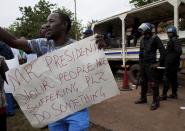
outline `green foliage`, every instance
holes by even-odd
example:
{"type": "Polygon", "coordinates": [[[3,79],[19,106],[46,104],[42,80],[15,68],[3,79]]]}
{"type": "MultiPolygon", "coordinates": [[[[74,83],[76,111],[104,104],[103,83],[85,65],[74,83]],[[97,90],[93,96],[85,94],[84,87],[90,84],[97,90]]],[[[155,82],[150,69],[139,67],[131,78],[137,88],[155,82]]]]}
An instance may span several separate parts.
{"type": "Polygon", "coordinates": [[[92,24],[96,23],[98,20],[91,20],[90,22],[89,20],[86,26],[87,29],[91,29],[92,28],[92,24]]]}
{"type": "Polygon", "coordinates": [[[56,4],[52,4],[48,2],[50,1],[41,0],[33,7],[30,6],[26,7],[19,7],[20,12],[21,10],[22,16],[22,17],[17,18],[16,22],[9,27],[9,31],[13,33],[17,36],[23,36],[27,38],[34,38],[38,37],[38,33],[40,28],[42,24],[46,23],[47,19],[47,16],[53,11],[57,9],[69,15],[72,21],[72,29],[70,33],[71,38],[75,38],[75,34],[74,27],[76,24],[77,26],[78,37],[80,38],[81,34],[82,26],[81,24],[77,22],[77,25],[74,21],[74,14],[69,10],[63,7],[62,8],[58,8],[56,4]]]}
{"type": "Polygon", "coordinates": [[[130,0],[131,1],[129,1],[131,5],[132,3],[135,7],[139,7],[153,2],[158,1],[160,0],[130,0]]]}

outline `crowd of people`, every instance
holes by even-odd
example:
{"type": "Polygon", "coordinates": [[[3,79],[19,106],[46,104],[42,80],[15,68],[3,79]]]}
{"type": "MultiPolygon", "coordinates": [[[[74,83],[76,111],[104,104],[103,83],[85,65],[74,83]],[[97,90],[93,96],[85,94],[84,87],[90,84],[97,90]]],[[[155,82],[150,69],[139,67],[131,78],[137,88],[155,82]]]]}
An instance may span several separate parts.
{"type": "MultiPolygon", "coordinates": [[[[137,104],[147,103],[147,96],[148,82],[150,82],[153,90],[153,101],[150,110],[156,110],[159,106],[160,100],[167,100],[167,98],[178,99],[177,90],[178,86],[177,77],[177,73],[179,65],[180,60],[180,56],[182,53],[182,49],[180,44],[178,41],[178,37],[176,29],[174,26],[170,26],[167,30],[167,32],[169,39],[166,49],[164,47],[159,37],[152,33],[153,25],[149,23],[144,23],[139,26],[137,30],[142,34],[142,38],[140,42],[140,50],[139,59],[141,71],[141,79],[142,77],[141,86],[141,95],[139,99],[134,103],[137,104]],[[161,98],[159,92],[159,84],[157,68],[164,65],[164,88],[161,98]],[[172,86],[172,94],[168,98],[167,93],[169,88],[169,84],[173,85],[172,86]],[[159,62],[157,62],[157,49],[160,53],[160,57],[159,62]]],[[[14,36],[6,31],[0,27],[0,39],[3,43],[2,49],[7,53],[3,54],[3,52],[0,57],[0,72],[1,70],[0,80],[0,131],[6,131],[6,111],[6,102],[4,89],[3,90],[4,81],[6,82],[5,72],[8,70],[5,59],[12,59],[14,54],[7,49],[5,49],[10,47],[20,49],[27,53],[35,53],[38,57],[43,55],[47,53],[66,46],[67,45],[71,44],[76,41],[69,37],[69,32],[71,28],[71,21],[68,15],[57,11],[50,14],[47,19],[47,23],[42,25],[40,31],[40,35],[38,39],[27,40],[25,39],[19,39],[14,36]]],[[[87,131],[89,126],[89,120],[88,109],[86,108],[74,113],[58,121],[49,124],[48,127],[49,131],[87,131]]],[[[106,43],[102,36],[98,35],[96,38],[96,42],[100,49],[106,47],[106,43]]],[[[92,30],[89,29],[84,32],[85,38],[93,34],[92,30]]],[[[7,98],[11,97],[8,94],[7,98]]]]}

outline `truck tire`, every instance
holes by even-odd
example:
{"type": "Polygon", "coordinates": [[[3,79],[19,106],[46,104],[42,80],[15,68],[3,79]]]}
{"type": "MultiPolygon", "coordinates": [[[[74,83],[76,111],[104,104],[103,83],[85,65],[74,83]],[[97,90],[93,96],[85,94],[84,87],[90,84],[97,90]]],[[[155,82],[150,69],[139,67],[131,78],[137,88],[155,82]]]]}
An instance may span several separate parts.
{"type": "Polygon", "coordinates": [[[135,64],[131,66],[128,73],[129,79],[133,84],[137,84],[137,81],[139,76],[140,68],[139,64],[135,64]]]}

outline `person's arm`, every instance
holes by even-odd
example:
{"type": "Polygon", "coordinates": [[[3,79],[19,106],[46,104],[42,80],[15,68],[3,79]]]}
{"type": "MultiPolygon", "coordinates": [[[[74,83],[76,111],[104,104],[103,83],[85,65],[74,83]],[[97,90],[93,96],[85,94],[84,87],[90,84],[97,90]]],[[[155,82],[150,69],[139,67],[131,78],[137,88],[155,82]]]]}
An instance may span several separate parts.
{"type": "Polygon", "coordinates": [[[158,36],[155,38],[156,43],[157,43],[160,55],[159,61],[159,65],[162,66],[164,65],[165,53],[165,49],[163,44],[158,36]]]}
{"type": "Polygon", "coordinates": [[[141,65],[143,63],[144,55],[144,51],[143,38],[140,40],[140,44],[139,57],[139,64],[141,65]]]}
{"type": "Polygon", "coordinates": [[[28,45],[28,44],[27,40],[19,39],[18,39],[14,36],[0,27],[0,41],[2,41],[9,45],[11,47],[24,50],[26,52],[30,52],[31,50],[31,49],[28,45]]]}
{"type": "Polygon", "coordinates": [[[180,41],[177,39],[172,39],[173,45],[175,51],[178,55],[179,57],[182,53],[182,47],[180,41]]]}

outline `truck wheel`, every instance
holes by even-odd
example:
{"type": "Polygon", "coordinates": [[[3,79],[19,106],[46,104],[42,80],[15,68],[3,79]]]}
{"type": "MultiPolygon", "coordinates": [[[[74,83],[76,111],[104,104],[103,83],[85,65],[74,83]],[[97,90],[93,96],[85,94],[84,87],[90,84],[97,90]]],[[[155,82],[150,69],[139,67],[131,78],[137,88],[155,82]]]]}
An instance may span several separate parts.
{"type": "Polygon", "coordinates": [[[139,76],[140,67],[139,64],[135,64],[131,66],[128,73],[129,79],[133,84],[137,84],[137,80],[139,76]]]}

